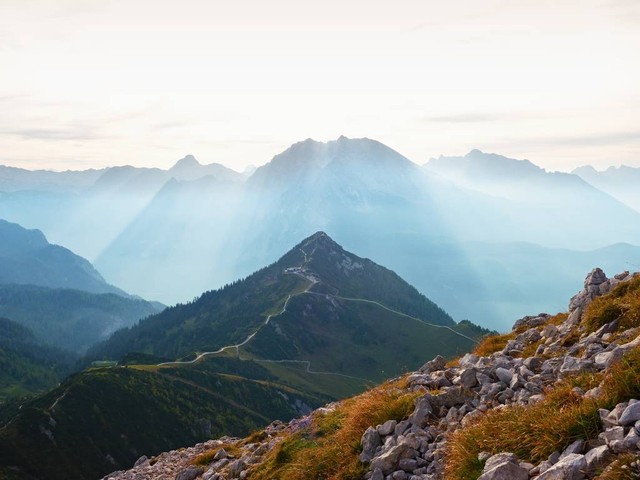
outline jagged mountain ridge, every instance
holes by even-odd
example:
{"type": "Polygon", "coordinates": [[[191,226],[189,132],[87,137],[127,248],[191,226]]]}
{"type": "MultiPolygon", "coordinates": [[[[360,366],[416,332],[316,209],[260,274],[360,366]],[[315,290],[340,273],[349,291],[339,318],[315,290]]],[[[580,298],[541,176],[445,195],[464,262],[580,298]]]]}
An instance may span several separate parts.
{"type": "Polygon", "coordinates": [[[161,472],[176,478],[282,480],[322,478],[351,479],[474,480],[631,479],[640,475],[640,374],[640,275],[626,272],[609,279],[597,268],[587,276],[582,290],[569,301],[569,312],[553,316],[545,314],[525,317],[515,322],[512,333],[487,339],[473,353],[465,355],[452,365],[439,356],[414,371],[357,397],[323,407],[305,417],[286,423],[276,422],[249,438],[223,438],[151,458],[141,457],[134,468],[103,477],[115,480],[150,480],[161,472]]]}

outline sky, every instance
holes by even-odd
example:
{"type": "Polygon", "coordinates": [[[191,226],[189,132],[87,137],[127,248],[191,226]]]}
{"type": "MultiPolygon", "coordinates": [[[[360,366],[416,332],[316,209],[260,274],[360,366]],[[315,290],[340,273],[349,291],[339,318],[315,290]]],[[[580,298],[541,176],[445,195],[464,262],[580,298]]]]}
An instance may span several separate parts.
{"type": "Polygon", "coordinates": [[[312,138],[324,141],[343,135],[378,139],[419,164],[439,155],[462,155],[474,148],[529,160],[549,170],[567,171],[588,163],[601,170],[611,165],[640,166],[640,5],[637,0],[395,0],[389,3],[358,0],[269,0],[180,0],[0,0],[0,164],[32,169],[83,169],[125,164],[168,168],[185,154],[194,154],[201,163],[221,163],[237,170],[264,163],[296,141],[312,138]]]}

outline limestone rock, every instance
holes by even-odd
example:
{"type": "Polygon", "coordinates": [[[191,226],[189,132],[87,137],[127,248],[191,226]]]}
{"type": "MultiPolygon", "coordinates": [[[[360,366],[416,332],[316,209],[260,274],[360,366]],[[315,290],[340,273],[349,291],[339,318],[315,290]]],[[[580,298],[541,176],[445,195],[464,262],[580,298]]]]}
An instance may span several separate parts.
{"type": "Polygon", "coordinates": [[[581,480],[585,478],[585,474],[587,463],[584,455],[576,454],[570,454],[560,460],[543,473],[536,478],[536,480],[581,480]]]}

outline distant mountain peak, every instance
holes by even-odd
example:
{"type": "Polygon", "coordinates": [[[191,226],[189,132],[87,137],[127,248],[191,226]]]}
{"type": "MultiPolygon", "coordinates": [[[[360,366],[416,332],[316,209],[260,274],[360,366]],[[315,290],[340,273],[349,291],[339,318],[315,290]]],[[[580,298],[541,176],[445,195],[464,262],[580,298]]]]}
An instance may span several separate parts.
{"type": "Polygon", "coordinates": [[[343,168],[350,169],[367,168],[373,166],[389,169],[399,168],[412,173],[415,166],[411,161],[396,151],[380,142],[369,138],[349,138],[343,135],[334,140],[323,142],[317,141],[310,138],[293,144],[281,153],[277,155],[268,163],[258,168],[253,176],[253,181],[287,181],[294,177],[302,178],[310,172],[317,172],[327,168],[343,168]]]}
{"type": "Polygon", "coordinates": [[[479,156],[485,155],[485,153],[478,149],[473,149],[469,152],[464,156],[468,158],[470,157],[479,156]]]}
{"type": "Polygon", "coordinates": [[[171,166],[171,171],[187,168],[199,167],[201,165],[193,155],[189,154],[184,157],[176,162],[172,168],[171,166]]]}
{"type": "Polygon", "coordinates": [[[304,240],[301,244],[301,248],[305,249],[316,249],[320,248],[324,250],[333,251],[338,250],[343,251],[342,247],[337,243],[328,235],[324,231],[319,231],[304,240]]]}
{"type": "Polygon", "coordinates": [[[539,167],[526,159],[520,160],[507,157],[498,154],[483,152],[478,149],[473,149],[463,157],[453,157],[441,156],[437,158],[433,158],[425,165],[428,169],[436,171],[440,173],[453,172],[458,172],[469,176],[476,180],[478,175],[482,176],[498,174],[503,177],[508,176],[515,178],[546,174],[545,170],[539,167]]]}

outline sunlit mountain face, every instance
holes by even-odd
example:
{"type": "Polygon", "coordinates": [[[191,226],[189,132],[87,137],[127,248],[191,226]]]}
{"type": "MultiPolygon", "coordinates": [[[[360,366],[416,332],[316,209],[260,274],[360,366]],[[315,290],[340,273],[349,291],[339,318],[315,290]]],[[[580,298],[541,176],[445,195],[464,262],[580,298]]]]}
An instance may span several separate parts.
{"type": "Polygon", "coordinates": [[[474,150],[462,157],[439,157],[421,166],[375,140],[342,138],[324,143],[309,139],[295,144],[249,175],[241,175],[220,165],[202,165],[192,156],[185,157],[169,170],[123,167],[87,172],[65,172],[40,178],[36,172],[0,170],[0,217],[43,232],[51,239],[90,259],[109,282],[127,291],[168,304],[187,301],[201,293],[247,275],[277,257],[278,253],[317,230],[323,230],[346,248],[390,267],[445,309],[455,320],[468,319],[494,329],[506,329],[516,317],[536,311],[563,309],[566,297],[578,288],[575,280],[597,264],[608,271],[631,270],[640,263],[640,214],[625,175],[587,175],[584,170],[572,174],[547,172],[530,162],[474,150]]]}

